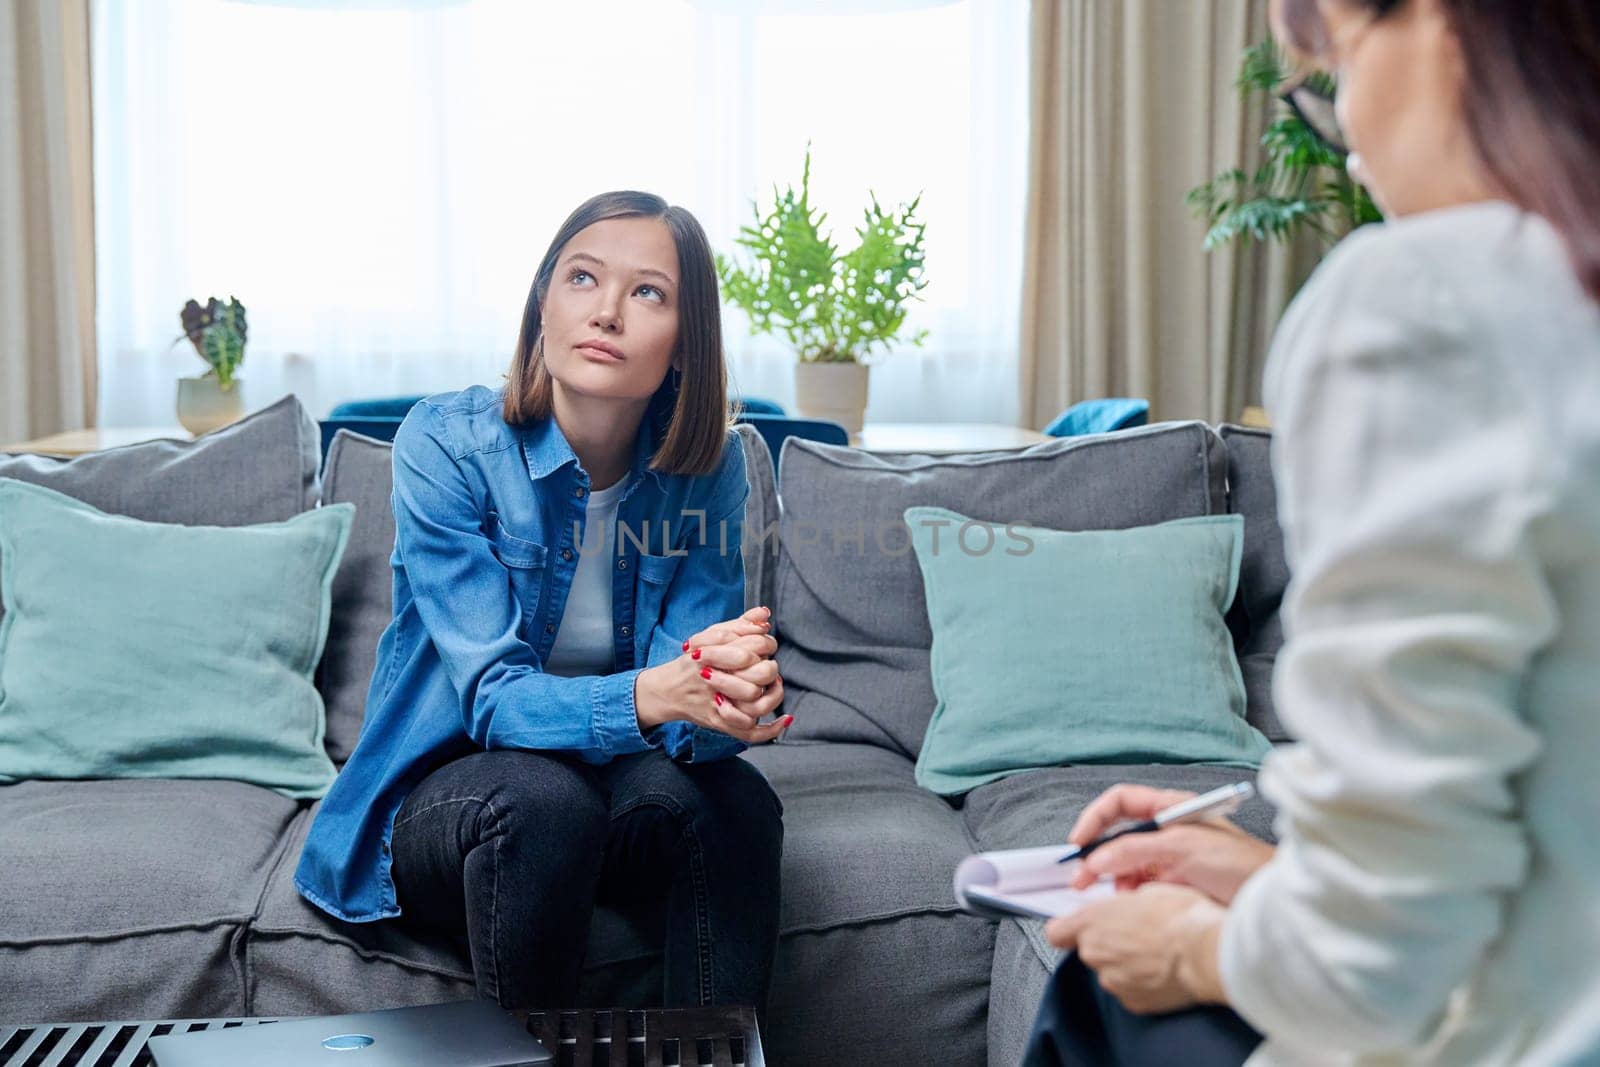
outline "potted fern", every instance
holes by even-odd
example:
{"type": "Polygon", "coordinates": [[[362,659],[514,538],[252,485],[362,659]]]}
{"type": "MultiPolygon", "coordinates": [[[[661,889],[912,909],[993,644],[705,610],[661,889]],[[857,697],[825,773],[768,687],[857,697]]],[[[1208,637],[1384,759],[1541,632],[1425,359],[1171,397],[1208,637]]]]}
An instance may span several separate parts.
{"type": "MultiPolygon", "coordinates": [[[[747,314],[753,333],[782,335],[796,354],[795,385],[797,407],[802,415],[839,422],[850,434],[861,431],[869,390],[868,357],[899,340],[909,305],[927,284],[923,276],[925,224],[915,217],[921,197],[886,211],[871,192],[854,248],[843,251],[823,228],[827,217],[809,202],[810,150],[807,146],[800,189],[774,189],[773,202],[765,212],[753,203],[755,221],[741,228],[735,242],[749,254],[743,265],[720,253],[716,258],[724,299],[747,314]]],[[[903,338],[918,347],[927,339],[925,330],[903,338]]]]}
{"type": "Polygon", "coordinates": [[[188,338],[209,369],[199,376],[178,378],[177,415],[180,424],[197,436],[238,420],[244,414],[238,369],[242,362],[247,334],[245,307],[233,296],[226,305],[213,296],[204,306],[191,298],[179,313],[183,331],[172,343],[188,338]]]}

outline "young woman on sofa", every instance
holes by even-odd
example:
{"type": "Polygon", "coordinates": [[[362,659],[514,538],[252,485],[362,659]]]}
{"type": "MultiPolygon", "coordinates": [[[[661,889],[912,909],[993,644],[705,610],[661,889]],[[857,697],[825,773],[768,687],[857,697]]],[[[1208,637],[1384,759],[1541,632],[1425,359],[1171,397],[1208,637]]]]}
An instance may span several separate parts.
{"type": "Polygon", "coordinates": [[[584,202],[557,232],[533,280],[507,385],[433,396],[413,408],[394,439],[394,617],[380,643],[361,740],[313,821],[295,879],[301,894],[330,914],[352,923],[389,919],[466,936],[478,994],[509,1008],[573,1006],[596,902],[665,907],[664,1004],[765,1004],[776,946],[782,809],[767,780],[737,752],[775,738],[791,720],[759,724],[784,698],[767,608],[745,612],[741,530],[748,489],[741,443],[729,426],[717,285],[706,236],[692,215],[647,193],[613,192],[584,202]]]}
{"type": "MultiPolygon", "coordinates": [[[[1288,639],[1276,667],[1277,710],[1300,742],[1268,756],[1260,783],[1278,809],[1276,850],[1222,826],[1196,826],[1127,837],[1092,854],[1081,876],[1145,885],[1050,924],[1047,936],[1069,955],[1049,988],[1030,1049],[1029,1063],[1362,1062],[1541,1064],[1600,1062],[1599,786],[1593,764],[1600,747],[1600,96],[1600,5],[1593,0],[1275,0],[1274,26],[1296,53],[1337,74],[1337,104],[1323,128],[1392,221],[1361,231],[1332,252],[1284,318],[1266,376],[1279,504],[1293,578],[1284,608],[1288,639]]],[[[1183,795],[1121,785],[1086,808],[1070,836],[1081,844],[1122,818],[1144,818],[1183,795]]]]}

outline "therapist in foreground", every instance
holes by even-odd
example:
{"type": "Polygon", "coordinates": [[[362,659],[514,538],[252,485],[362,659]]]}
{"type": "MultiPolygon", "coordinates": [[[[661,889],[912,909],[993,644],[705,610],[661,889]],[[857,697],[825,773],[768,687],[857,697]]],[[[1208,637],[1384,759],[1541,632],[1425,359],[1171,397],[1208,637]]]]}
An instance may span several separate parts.
{"type": "MultiPolygon", "coordinates": [[[[1275,688],[1278,711],[1299,742],[1268,757],[1259,784],[1278,811],[1276,850],[1223,825],[1179,827],[1126,838],[1093,853],[1080,877],[1116,876],[1125,893],[1048,925],[1049,940],[1070,954],[1050,987],[1029,1049],[1029,1063],[1059,1062],[1565,1064],[1600,1063],[1600,180],[1600,2],[1578,0],[1275,0],[1273,29],[1297,58],[1336,75],[1337,107],[1319,131],[1349,158],[1389,221],[1359,231],[1331,253],[1283,320],[1269,363],[1265,392],[1276,426],[1273,461],[1291,574],[1275,688]]],[[[1123,785],[1086,808],[1070,837],[1081,844],[1121,818],[1144,818],[1184,795],[1123,785]]]]}

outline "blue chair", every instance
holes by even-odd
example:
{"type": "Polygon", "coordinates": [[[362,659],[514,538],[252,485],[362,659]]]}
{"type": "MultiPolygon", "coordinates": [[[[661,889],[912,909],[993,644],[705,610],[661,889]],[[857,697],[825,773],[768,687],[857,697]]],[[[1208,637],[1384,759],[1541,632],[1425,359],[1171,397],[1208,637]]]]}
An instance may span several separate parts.
{"type": "Polygon", "coordinates": [[[1043,433],[1055,437],[1070,437],[1111,432],[1146,425],[1149,414],[1149,402],[1143,399],[1131,398],[1102,398],[1082,401],[1070,407],[1044,428],[1043,433]]]}
{"type": "Polygon", "coordinates": [[[739,399],[736,411],[737,415],[742,416],[746,414],[762,414],[782,416],[788,415],[785,409],[777,402],[764,398],[747,396],[739,399]]]}
{"type": "Polygon", "coordinates": [[[332,439],[339,430],[343,429],[375,439],[392,442],[403,420],[403,416],[390,416],[388,417],[351,417],[329,418],[320,422],[322,456],[325,462],[332,439]]]}
{"type": "Polygon", "coordinates": [[[739,416],[736,421],[752,425],[763,438],[771,454],[774,466],[775,477],[781,482],[781,462],[782,444],[785,439],[792,436],[828,444],[845,446],[849,444],[848,434],[844,427],[832,421],[797,418],[765,414],[748,413],[739,416]]]}
{"type": "Polygon", "coordinates": [[[329,419],[350,418],[403,418],[416,403],[423,399],[422,395],[385,398],[377,398],[343,402],[335,406],[329,414],[329,419]]]}

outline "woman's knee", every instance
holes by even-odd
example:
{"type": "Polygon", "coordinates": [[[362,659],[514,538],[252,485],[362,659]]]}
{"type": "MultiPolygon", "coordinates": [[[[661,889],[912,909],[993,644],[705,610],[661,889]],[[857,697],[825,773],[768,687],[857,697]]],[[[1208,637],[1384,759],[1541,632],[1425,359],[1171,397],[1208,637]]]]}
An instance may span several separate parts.
{"type": "Polygon", "coordinates": [[[767,843],[775,854],[780,854],[783,835],[783,810],[781,802],[765,776],[753,765],[744,759],[731,758],[700,765],[687,765],[696,779],[702,803],[697,817],[713,823],[725,833],[731,832],[752,848],[767,843]]]}
{"type": "Polygon", "coordinates": [[[532,752],[512,750],[494,750],[465,757],[476,765],[470,769],[470,788],[482,804],[483,836],[519,836],[529,833],[571,841],[586,839],[603,840],[609,809],[603,792],[586,767],[573,760],[532,752]]]}

